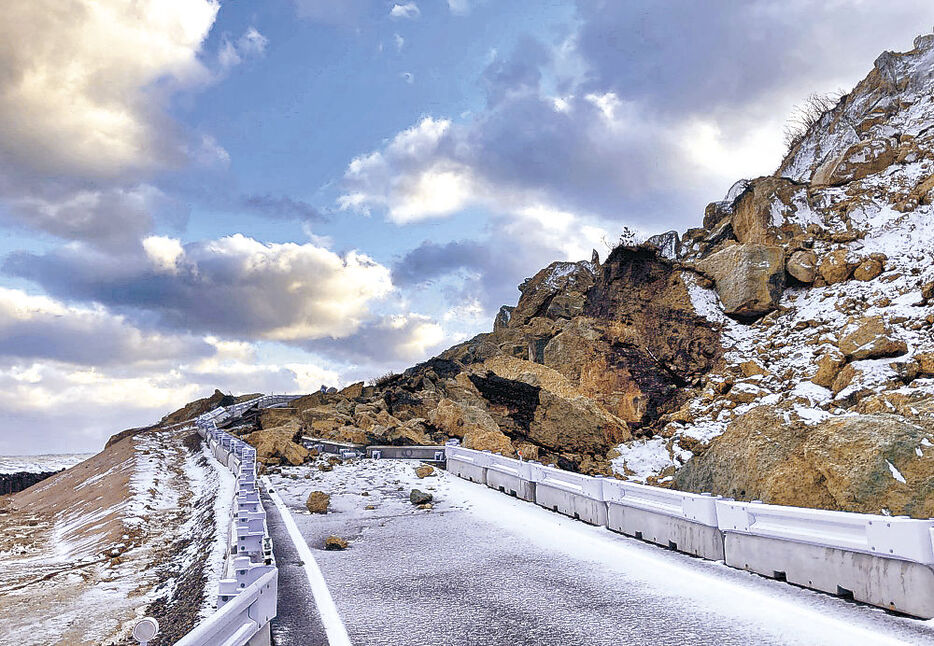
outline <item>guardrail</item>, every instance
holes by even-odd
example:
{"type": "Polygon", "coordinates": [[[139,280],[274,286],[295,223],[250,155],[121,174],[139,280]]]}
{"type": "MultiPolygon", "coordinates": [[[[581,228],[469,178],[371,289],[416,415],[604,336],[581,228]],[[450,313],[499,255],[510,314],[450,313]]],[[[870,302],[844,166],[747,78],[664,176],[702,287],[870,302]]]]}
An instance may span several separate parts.
{"type": "Polygon", "coordinates": [[[740,502],[704,494],[694,494],[599,477],[591,477],[500,455],[449,445],[445,447],[448,471],[458,476],[535,503],[546,508],[633,537],[707,559],[724,561],[726,565],[925,619],[934,618],[934,519],[925,520],[740,502]]]}
{"type": "Polygon", "coordinates": [[[215,458],[235,475],[236,483],[228,531],[224,575],[219,582],[217,594],[217,611],[177,642],[175,646],[267,646],[271,643],[270,622],[276,615],[278,573],[266,522],[266,515],[257,489],[256,452],[252,446],[217,427],[218,423],[233,418],[254,407],[269,408],[283,405],[298,397],[291,395],[267,395],[226,407],[219,407],[196,418],[197,431],[206,442],[215,458]]]}

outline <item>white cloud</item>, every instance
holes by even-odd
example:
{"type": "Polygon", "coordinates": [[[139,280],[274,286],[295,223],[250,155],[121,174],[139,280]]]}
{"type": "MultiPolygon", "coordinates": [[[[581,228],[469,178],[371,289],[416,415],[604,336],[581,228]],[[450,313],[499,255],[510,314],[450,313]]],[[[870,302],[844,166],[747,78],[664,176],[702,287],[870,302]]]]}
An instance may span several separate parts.
{"type": "Polygon", "coordinates": [[[73,364],[90,366],[121,365],[129,366],[144,363],[172,361],[180,358],[206,356],[214,352],[209,344],[195,337],[142,329],[128,322],[124,317],[112,314],[100,307],[83,307],[71,306],[44,296],[30,295],[20,290],[0,287],[0,357],[21,360],[44,359],[73,364]]]}
{"type": "Polygon", "coordinates": [[[394,35],[394,40],[396,47],[397,51],[401,51],[405,43],[405,40],[400,34],[396,33],[394,35]]]}
{"type": "Polygon", "coordinates": [[[148,257],[157,271],[175,274],[178,272],[178,266],[179,262],[184,255],[184,250],[179,240],[163,236],[151,236],[143,239],[142,244],[145,252],[148,257]]]}
{"type": "Polygon", "coordinates": [[[259,32],[256,28],[251,25],[237,41],[231,41],[228,37],[224,36],[218,55],[218,62],[222,70],[226,70],[239,64],[246,58],[260,56],[264,53],[268,44],[268,39],[259,32]]]}
{"type": "Polygon", "coordinates": [[[420,15],[420,10],[415,2],[407,2],[403,4],[394,4],[390,11],[390,16],[394,18],[409,19],[417,19],[420,15]]]}
{"type": "Polygon", "coordinates": [[[0,134],[0,159],[43,172],[99,177],[116,175],[128,169],[147,168],[171,161],[179,155],[162,111],[167,89],[202,82],[209,76],[196,56],[214,21],[220,5],[214,0],[141,0],[131,3],[118,0],[60,2],[56,0],[33,0],[8,5],[0,22],[0,134]]]}
{"type": "Polygon", "coordinates": [[[447,0],[448,6],[451,13],[461,15],[468,14],[471,8],[470,0],[447,0]]]}
{"type": "Polygon", "coordinates": [[[43,255],[13,254],[4,265],[6,272],[34,279],[49,293],[67,298],[101,303],[109,307],[126,308],[148,319],[155,318],[163,328],[255,341],[262,339],[296,343],[322,337],[347,337],[369,318],[371,304],[388,296],[393,290],[389,269],[356,250],[341,255],[313,243],[264,243],[238,233],[228,237],[185,245],[180,252],[177,240],[150,235],[139,255],[110,256],[76,245],[43,255]]]}

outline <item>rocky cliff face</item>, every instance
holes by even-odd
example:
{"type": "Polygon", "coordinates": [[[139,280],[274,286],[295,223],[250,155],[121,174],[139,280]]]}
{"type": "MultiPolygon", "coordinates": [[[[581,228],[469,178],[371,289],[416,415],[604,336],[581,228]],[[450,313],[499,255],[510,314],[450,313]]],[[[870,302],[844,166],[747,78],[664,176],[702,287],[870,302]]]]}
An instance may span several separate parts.
{"type": "Polygon", "coordinates": [[[605,261],[555,262],[521,284],[519,303],[501,308],[492,330],[373,386],[354,385],[337,394],[314,394],[260,420],[264,427],[290,436],[298,430],[341,440],[414,444],[460,438],[466,446],[552,462],[564,468],[775,503],[927,517],[934,514],[934,206],[934,35],[919,37],[910,53],[882,55],[866,78],[799,138],[773,176],[739,180],[724,198],[707,206],[701,227],[653,236],[640,246],[616,248],[605,261]]]}

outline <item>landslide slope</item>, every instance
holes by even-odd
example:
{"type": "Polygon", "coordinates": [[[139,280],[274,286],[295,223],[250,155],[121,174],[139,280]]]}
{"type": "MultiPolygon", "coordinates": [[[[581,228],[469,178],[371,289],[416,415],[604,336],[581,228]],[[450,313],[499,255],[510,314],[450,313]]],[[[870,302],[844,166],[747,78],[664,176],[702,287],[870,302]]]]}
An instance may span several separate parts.
{"type": "Polygon", "coordinates": [[[924,35],[906,53],[883,53],[865,79],[798,138],[774,175],[738,181],[723,200],[708,205],[701,227],[654,236],[641,245],[617,247],[605,261],[554,262],[521,285],[519,303],[501,308],[492,330],[372,386],[355,384],[338,393],[318,393],[296,401],[293,410],[264,414],[259,425],[350,441],[413,444],[460,438],[466,446],[525,456],[583,472],[610,474],[661,485],[779,503],[867,512],[934,516],[934,83],[934,35],[924,35]]]}

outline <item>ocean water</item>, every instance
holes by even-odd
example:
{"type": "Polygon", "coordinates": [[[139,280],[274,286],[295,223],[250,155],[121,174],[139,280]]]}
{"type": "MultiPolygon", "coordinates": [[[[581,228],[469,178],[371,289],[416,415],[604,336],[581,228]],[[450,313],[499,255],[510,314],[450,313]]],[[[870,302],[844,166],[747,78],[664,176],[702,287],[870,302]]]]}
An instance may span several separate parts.
{"type": "Polygon", "coordinates": [[[11,473],[23,471],[30,472],[42,472],[55,471],[73,466],[94,455],[93,453],[85,453],[81,454],[54,454],[19,456],[10,456],[0,455],[0,473],[11,473]]]}

